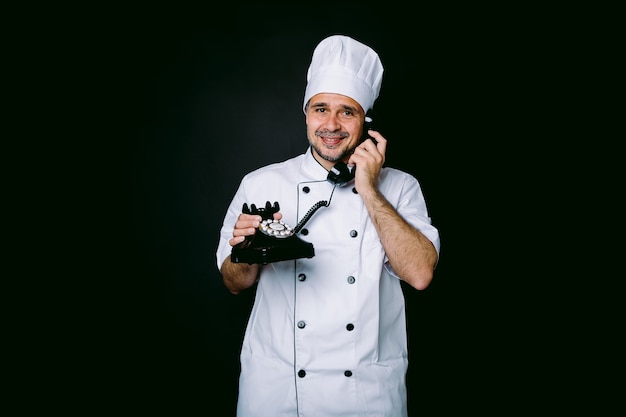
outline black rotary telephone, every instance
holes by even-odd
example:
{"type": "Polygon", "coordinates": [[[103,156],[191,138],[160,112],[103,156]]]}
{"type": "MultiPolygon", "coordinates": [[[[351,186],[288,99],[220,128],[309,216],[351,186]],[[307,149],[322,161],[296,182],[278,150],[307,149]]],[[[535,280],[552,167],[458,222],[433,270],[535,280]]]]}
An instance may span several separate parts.
{"type": "MultiPolygon", "coordinates": [[[[319,208],[326,207],[330,204],[330,200],[323,200],[318,202],[310,209],[296,226],[292,228],[281,220],[274,220],[273,214],[278,212],[280,208],[278,202],[271,204],[268,200],[264,207],[258,208],[253,204],[249,207],[247,203],[243,203],[242,212],[246,214],[260,215],[262,220],[254,235],[246,236],[246,240],[232,247],[231,256],[232,263],[264,264],[287,260],[315,257],[314,245],[301,239],[296,235],[319,208]]],[[[355,167],[350,167],[345,163],[341,161],[334,165],[328,173],[327,180],[332,182],[335,186],[349,182],[355,175],[355,167]]],[[[375,139],[368,137],[367,132],[371,128],[371,118],[366,117],[362,136],[360,143],[369,138],[376,143],[375,139]]]]}
{"type": "Polygon", "coordinates": [[[303,258],[312,258],[315,254],[313,245],[300,239],[296,234],[310,218],[317,209],[327,205],[327,201],[320,201],[310,209],[296,227],[292,228],[280,220],[274,220],[272,215],[280,210],[278,202],[274,202],[273,207],[268,200],[264,208],[258,208],[253,204],[249,207],[245,202],[241,211],[246,214],[260,215],[262,220],[254,235],[246,236],[245,240],[232,248],[231,259],[232,263],[266,264],[280,261],[303,258]]]}

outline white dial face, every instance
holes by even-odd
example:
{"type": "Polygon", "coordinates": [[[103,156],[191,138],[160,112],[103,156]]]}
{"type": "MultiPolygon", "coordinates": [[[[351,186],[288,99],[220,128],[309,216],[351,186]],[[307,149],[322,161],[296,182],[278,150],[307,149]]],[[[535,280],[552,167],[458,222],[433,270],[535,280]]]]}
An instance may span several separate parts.
{"type": "Polygon", "coordinates": [[[286,228],[283,223],[282,225],[280,222],[273,222],[269,224],[269,228],[274,230],[277,231],[281,231],[286,229],[286,228]]]}
{"type": "Polygon", "coordinates": [[[281,220],[263,220],[259,226],[260,230],[267,235],[276,237],[281,238],[287,237],[293,235],[293,229],[281,220]]]}

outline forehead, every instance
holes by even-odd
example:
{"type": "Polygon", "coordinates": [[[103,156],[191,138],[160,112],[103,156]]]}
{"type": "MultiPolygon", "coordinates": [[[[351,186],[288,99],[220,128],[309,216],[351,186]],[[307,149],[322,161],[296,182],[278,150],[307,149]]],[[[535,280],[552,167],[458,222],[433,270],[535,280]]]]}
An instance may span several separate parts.
{"type": "Polygon", "coordinates": [[[319,93],[310,98],[309,107],[320,106],[325,106],[333,108],[350,108],[358,112],[363,113],[363,110],[358,102],[351,98],[347,96],[339,94],[331,93],[319,93]]]}

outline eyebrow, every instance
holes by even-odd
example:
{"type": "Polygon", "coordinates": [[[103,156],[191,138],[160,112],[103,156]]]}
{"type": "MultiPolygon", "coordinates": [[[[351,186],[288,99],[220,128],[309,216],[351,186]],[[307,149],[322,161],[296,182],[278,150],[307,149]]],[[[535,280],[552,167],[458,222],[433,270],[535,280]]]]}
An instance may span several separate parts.
{"type": "Polygon", "coordinates": [[[313,108],[328,107],[328,104],[323,102],[319,102],[315,103],[314,103],[309,106],[313,108]]]}
{"type": "MultiPolygon", "coordinates": [[[[353,113],[358,113],[359,111],[356,107],[347,105],[342,105],[340,106],[343,110],[347,110],[352,112],[353,113]]],[[[318,108],[329,107],[331,106],[327,103],[323,102],[318,102],[311,105],[311,108],[318,108]]]]}

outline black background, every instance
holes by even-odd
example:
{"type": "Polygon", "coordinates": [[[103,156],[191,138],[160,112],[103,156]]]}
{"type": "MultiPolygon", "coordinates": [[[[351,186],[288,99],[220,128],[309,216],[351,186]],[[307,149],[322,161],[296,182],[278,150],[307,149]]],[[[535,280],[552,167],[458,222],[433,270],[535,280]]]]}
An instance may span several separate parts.
{"type": "MultiPolygon", "coordinates": [[[[408,377],[410,415],[442,415],[457,410],[484,412],[498,411],[494,396],[519,411],[516,389],[520,373],[529,372],[530,356],[514,354],[530,340],[519,337],[528,327],[512,308],[525,290],[524,275],[529,266],[521,258],[517,236],[529,232],[522,213],[534,210],[518,189],[522,177],[528,190],[532,185],[519,168],[536,147],[532,133],[543,113],[528,109],[545,71],[546,48],[534,48],[536,30],[506,14],[495,21],[474,10],[470,20],[464,11],[353,9],[356,5],[316,5],[312,8],[291,6],[233,6],[190,19],[120,19],[91,29],[89,41],[79,42],[80,79],[89,102],[84,109],[89,154],[81,162],[96,173],[85,187],[96,193],[86,197],[90,240],[89,249],[82,247],[84,281],[80,287],[79,308],[69,314],[76,327],[71,363],[81,411],[119,410],[133,414],[167,412],[178,415],[235,415],[239,350],[254,294],[252,290],[233,297],[222,284],[214,256],[222,219],[241,177],[252,169],[302,153],[307,147],[302,103],[308,65],[315,45],[328,34],[348,34],[376,49],[385,68],[382,90],[371,114],[377,129],[389,140],[386,164],[412,173],[420,181],[433,222],[441,233],[441,257],[431,287],[421,292],[406,288],[410,365],[408,377]]],[[[75,43],[79,34],[67,33],[75,43]]]]}

